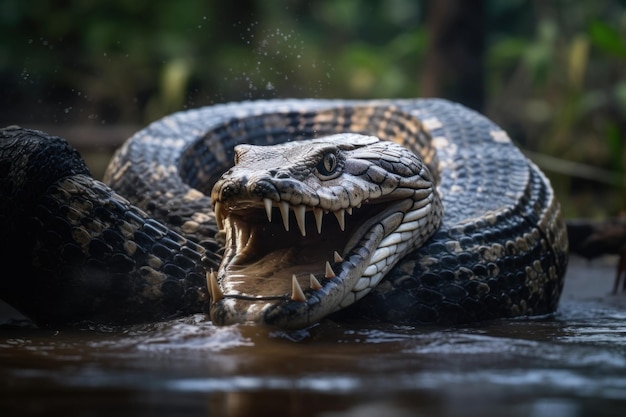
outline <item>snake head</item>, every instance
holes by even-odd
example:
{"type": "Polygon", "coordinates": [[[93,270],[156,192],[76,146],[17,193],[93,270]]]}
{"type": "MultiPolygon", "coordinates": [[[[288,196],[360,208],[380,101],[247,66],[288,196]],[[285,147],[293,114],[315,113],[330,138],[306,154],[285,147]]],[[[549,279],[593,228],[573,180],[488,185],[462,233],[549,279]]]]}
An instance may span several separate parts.
{"type": "Polygon", "coordinates": [[[219,271],[206,274],[212,299],[210,311],[212,321],[219,325],[250,322],[267,324],[285,328],[301,328],[314,324],[327,315],[346,307],[366,295],[401,257],[420,246],[437,228],[442,210],[429,170],[419,157],[402,146],[370,136],[351,133],[344,133],[311,140],[289,142],[270,146],[239,145],[235,149],[235,165],[221,176],[213,188],[211,197],[219,228],[226,233],[226,249],[219,271]]]}

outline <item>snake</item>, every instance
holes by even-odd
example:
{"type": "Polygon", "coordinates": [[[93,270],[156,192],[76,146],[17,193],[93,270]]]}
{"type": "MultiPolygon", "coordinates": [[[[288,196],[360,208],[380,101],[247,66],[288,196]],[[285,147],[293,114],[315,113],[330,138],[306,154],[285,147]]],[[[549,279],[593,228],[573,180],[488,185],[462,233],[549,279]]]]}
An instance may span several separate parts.
{"type": "Polygon", "coordinates": [[[116,324],[161,321],[203,312],[215,325],[252,324],[288,329],[303,329],[326,319],[354,318],[403,324],[454,324],[553,314],[557,310],[568,259],[567,233],[558,201],[546,175],[521,152],[504,130],[479,112],[442,98],[363,100],[319,99],[271,99],[224,103],[182,111],[163,117],[134,134],[115,153],[101,181],[94,179],[79,153],[62,138],[12,125],[0,131],[0,227],[4,230],[2,260],[20,269],[0,279],[0,298],[41,326],[85,322],[116,324]]]}

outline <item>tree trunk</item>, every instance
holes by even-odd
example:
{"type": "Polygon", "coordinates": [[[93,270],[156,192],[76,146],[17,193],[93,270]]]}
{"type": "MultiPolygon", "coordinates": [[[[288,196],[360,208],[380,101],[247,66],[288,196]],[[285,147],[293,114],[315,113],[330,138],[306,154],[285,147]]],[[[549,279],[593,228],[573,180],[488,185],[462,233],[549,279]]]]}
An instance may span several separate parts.
{"type": "Polygon", "coordinates": [[[485,99],[484,82],[485,34],[485,9],[483,0],[438,0],[429,3],[430,7],[427,11],[427,25],[429,38],[424,68],[420,82],[421,95],[425,97],[435,97],[446,98],[463,104],[478,111],[482,111],[485,99]]]}

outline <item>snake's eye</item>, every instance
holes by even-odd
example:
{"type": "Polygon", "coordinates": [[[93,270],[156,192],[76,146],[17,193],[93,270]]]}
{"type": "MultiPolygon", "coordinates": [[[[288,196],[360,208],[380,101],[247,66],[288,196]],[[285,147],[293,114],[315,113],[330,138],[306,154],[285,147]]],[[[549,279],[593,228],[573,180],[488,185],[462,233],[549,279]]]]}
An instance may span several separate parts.
{"type": "Polygon", "coordinates": [[[317,164],[316,168],[321,177],[331,177],[336,171],[338,164],[338,157],[334,152],[330,152],[323,155],[323,156],[317,164]]]}

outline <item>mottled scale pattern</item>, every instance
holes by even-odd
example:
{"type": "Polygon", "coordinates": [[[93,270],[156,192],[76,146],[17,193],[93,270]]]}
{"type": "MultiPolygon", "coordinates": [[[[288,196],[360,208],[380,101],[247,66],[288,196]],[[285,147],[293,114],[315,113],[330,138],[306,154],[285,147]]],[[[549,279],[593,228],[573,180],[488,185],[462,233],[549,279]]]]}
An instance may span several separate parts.
{"type": "Polygon", "coordinates": [[[33,130],[3,129],[0,135],[0,227],[3,232],[1,258],[5,265],[12,265],[13,274],[6,268],[0,283],[0,297],[40,324],[81,322],[124,323],[153,321],[201,311],[208,298],[205,286],[205,268],[218,266],[210,261],[202,262],[204,248],[151,218],[101,182],[94,180],[77,153],[63,140],[33,130]]]}
{"type": "MultiPolygon", "coordinates": [[[[372,294],[353,307],[357,314],[399,322],[462,322],[499,317],[551,313],[557,308],[567,261],[567,239],[564,225],[559,216],[559,206],[547,179],[513,144],[505,131],[484,117],[460,105],[443,100],[340,101],[330,100],[286,100],[229,104],[179,114],[140,133],[150,141],[171,138],[167,143],[181,144],[173,138],[189,137],[192,142],[181,154],[173,145],[172,154],[158,153],[164,166],[179,166],[184,175],[174,179],[208,192],[221,173],[231,166],[234,146],[239,143],[270,144],[348,131],[369,134],[404,144],[421,154],[439,181],[438,190],[442,198],[445,212],[442,226],[429,243],[399,263],[372,294]],[[424,135],[421,126],[431,135],[424,135]]],[[[145,153],[144,140],[129,143],[124,152],[130,152],[133,145],[141,155],[145,153]]],[[[167,188],[185,190],[187,186],[177,184],[167,188]]],[[[126,160],[137,160],[133,155],[125,155],[126,160]]],[[[131,176],[126,181],[136,182],[131,176]]],[[[124,184],[116,186],[123,191],[124,184]]]]}
{"type": "MultiPolygon", "coordinates": [[[[97,232],[75,231],[73,221],[90,218],[91,211],[81,213],[54,201],[82,180],[51,184],[53,192],[42,199],[59,228],[37,231],[36,257],[77,256],[83,269],[93,262],[111,273],[110,281],[94,279],[102,288],[93,301],[107,307],[93,309],[92,316],[101,317],[120,300],[120,314],[134,314],[124,309],[135,303],[137,316],[166,317],[206,310],[207,293],[201,281],[206,270],[220,263],[223,248],[208,195],[221,174],[233,164],[234,146],[243,143],[262,145],[314,138],[341,132],[362,133],[401,143],[423,157],[437,181],[437,190],[443,200],[444,214],[441,227],[426,244],[401,260],[371,293],[342,313],[403,323],[456,323],[487,319],[552,313],[557,307],[567,263],[567,238],[558,203],[546,177],[512,143],[506,132],[485,117],[458,104],[436,99],[385,100],[298,100],[293,99],[229,103],[176,113],[157,121],[136,134],[121,147],[109,167],[97,197],[103,203],[105,223],[96,226],[97,232]],[[71,250],[58,243],[70,235],[71,250]],[[57,249],[40,252],[40,246],[49,244],[57,249]],[[134,244],[142,256],[130,256],[134,244]]],[[[89,283],[81,278],[71,282],[72,292],[89,283]]],[[[42,321],[48,320],[40,310],[32,308],[42,321]]],[[[54,293],[55,298],[61,296],[63,288],[54,293]]],[[[13,180],[0,184],[6,188],[13,180]]],[[[118,318],[111,312],[111,322],[118,318]]]]}

